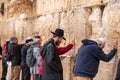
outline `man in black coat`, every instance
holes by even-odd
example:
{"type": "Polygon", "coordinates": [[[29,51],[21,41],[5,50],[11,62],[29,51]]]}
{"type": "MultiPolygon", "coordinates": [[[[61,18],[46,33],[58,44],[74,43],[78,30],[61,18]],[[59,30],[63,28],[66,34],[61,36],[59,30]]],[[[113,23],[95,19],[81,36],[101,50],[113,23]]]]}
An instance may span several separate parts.
{"type": "Polygon", "coordinates": [[[11,39],[10,49],[9,47],[8,51],[10,55],[10,59],[12,63],[11,70],[11,80],[19,80],[21,68],[20,66],[21,62],[21,51],[22,45],[18,44],[18,40],[17,37],[11,37],[10,41],[11,39]]]}
{"type": "Polygon", "coordinates": [[[56,29],[55,32],[50,32],[53,34],[53,38],[49,39],[44,45],[45,47],[45,51],[46,51],[43,57],[44,61],[43,59],[44,63],[43,61],[43,70],[42,79],[45,80],[63,80],[63,70],[60,58],[56,50],[56,45],[60,44],[62,41],[63,38],[64,40],[66,39],[62,36],[64,36],[64,31],[61,29],[56,29]]]}

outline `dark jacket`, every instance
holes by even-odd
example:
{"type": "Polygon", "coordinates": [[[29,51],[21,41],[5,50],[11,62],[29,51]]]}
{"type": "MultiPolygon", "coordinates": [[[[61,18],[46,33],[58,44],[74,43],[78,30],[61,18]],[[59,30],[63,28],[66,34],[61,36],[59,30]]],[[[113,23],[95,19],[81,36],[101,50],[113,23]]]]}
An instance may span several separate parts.
{"type": "Polygon", "coordinates": [[[107,62],[111,60],[115,54],[117,50],[116,49],[110,50],[112,51],[108,54],[106,54],[102,51],[103,50],[99,48],[96,42],[93,42],[95,41],[84,39],[86,40],[82,40],[83,45],[78,49],[78,52],[76,58],[74,70],[74,76],[91,77],[90,78],[96,77],[95,76],[98,71],[99,64],[100,60],[107,62]]]}
{"type": "Polygon", "coordinates": [[[46,48],[47,50],[43,60],[44,61],[43,64],[43,77],[42,75],[43,80],[63,80],[63,70],[61,62],[58,54],[56,49],[56,45],[54,43],[53,39],[51,39],[45,44],[47,44],[46,48]]]}
{"type": "MultiPolygon", "coordinates": [[[[0,44],[0,56],[2,56],[2,48],[0,44]]],[[[1,57],[0,60],[2,59],[1,57]]]]}
{"type": "Polygon", "coordinates": [[[29,46],[24,45],[21,50],[21,60],[22,58],[21,62],[22,60],[21,65],[22,68],[28,67],[26,63],[26,60],[27,50],[31,47],[29,46]]]}
{"type": "Polygon", "coordinates": [[[11,56],[12,67],[13,66],[20,66],[21,62],[21,51],[22,45],[11,43],[10,45],[10,49],[9,47],[8,51],[11,56]]]}
{"type": "Polygon", "coordinates": [[[0,55],[2,55],[2,48],[0,44],[0,55]]]}

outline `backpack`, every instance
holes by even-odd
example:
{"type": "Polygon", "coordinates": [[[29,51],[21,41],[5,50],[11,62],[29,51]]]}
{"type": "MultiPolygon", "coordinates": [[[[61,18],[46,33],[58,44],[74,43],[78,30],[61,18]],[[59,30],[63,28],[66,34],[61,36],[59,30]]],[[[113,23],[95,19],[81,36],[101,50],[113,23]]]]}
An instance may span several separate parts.
{"type": "Polygon", "coordinates": [[[47,45],[53,42],[50,41],[48,42],[46,42],[42,47],[40,52],[43,59],[45,57],[47,50],[47,45]]]}
{"type": "Polygon", "coordinates": [[[33,52],[34,46],[31,46],[27,51],[26,59],[26,63],[29,67],[33,67],[36,62],[36,58],[33,56],[33,52]]]}
{"type": "Polygon", "coordinates": [[[6,50],[5,55],[7,56],[5,56],[7,61],[11,61],[12,59],[12,57],[10,53],[6,50]]]}

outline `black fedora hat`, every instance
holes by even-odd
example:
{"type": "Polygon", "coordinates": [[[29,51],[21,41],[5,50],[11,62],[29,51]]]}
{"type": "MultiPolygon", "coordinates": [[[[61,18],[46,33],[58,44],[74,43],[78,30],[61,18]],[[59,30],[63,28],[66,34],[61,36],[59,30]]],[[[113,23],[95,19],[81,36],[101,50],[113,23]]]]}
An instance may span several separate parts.
{"type": "Polygon", "coordinates": [[[66,38],[64,38],[64,30],[60,29],[56,29],[55,32],[50,31],[52,32],[51,33],[57,36],[63,37],[64,40],[66,40],[66,38]]]}

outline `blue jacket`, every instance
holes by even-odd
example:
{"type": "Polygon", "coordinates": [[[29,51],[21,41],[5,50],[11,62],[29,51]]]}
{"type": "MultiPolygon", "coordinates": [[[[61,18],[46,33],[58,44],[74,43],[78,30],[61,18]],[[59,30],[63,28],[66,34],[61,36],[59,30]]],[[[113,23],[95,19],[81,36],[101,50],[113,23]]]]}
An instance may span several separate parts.
{"type": "Polygon", "coordinates": [[[24,45],[21,49],[21,67],[24,68],[28,67],[26,63],[26,60],[27,50],[31,47],[29,46],[24,45]]]}
{"type": "Polygon", "coordinates": [[[103,50],[99,48],[96,42],[91,40],[85,39],[83,40],[82,41],[83,45],[78,49],[78,52],[76,58],[74,70],[74,76],[91,77],[89,78],[91,78],[95,77],[97,72],[98,72],[98,68],[100,60],[107,62],[111,60],[114,56],[117,50],[116,49],[110,50],[112,51],[108,54],[106,54],[102,51],[103,50]]]}

